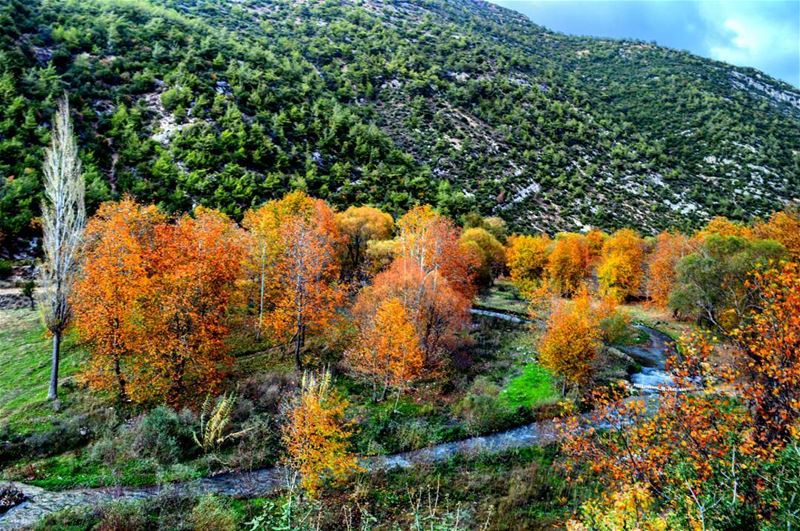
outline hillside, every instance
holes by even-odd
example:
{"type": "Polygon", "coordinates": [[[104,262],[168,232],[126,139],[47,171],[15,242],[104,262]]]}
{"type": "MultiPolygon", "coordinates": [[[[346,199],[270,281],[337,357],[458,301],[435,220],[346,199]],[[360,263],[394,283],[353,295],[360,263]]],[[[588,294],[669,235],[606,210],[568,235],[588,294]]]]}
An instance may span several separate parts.
{"type": "Polygon", "coordinates": [[[300,187],[339,206],[372,202],[397,213],[418,202],[431,202],[453,216],[473,210],[503,216],[515,230],[576,230],[592,224],[607,229],[631,224],[648,233],[667,226],[696,226],[716,213],[739,219],[761,216],[800,195],[800,90],[753,70],[735,67],[646,43],[570,37],[547,31],[515,13],[481,1],[451,0],[321,2],[248,0],[225,2],[205,0],[3,0],[0,4],[0,229],[7,249],[36,234],[41,159],[56,98],[66,89],[74,108],[87,178],[89,205],[127,193],[175,212],[205,203],[238,218],[246,208],[300,187]]]}

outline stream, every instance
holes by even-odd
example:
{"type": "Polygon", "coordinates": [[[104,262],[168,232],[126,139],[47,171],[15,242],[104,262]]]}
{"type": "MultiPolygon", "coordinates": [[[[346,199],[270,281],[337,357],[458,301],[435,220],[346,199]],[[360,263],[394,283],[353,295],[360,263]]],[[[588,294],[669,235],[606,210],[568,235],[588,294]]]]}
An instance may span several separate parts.
{"type": "Polygon", "coordinates": [[[646,333],[648,337],[646,344],[631,346],[618,346],[617,348],[631,357],[640,364],[642,368],[640,372],[631,374],[630,378],[632,385],[643,393],[648,394],[658,393],[660,388],[672,386],[673,380],[665,368],[666,360],[676,352],[674,341],[664,333],[641,324],[635,324],[635,328],[646,333]]]}
{"type": "MultiPolygon", "coordinates": [[[[664,333],[640,323],[632,325],[647,335],[647,339],[643,344],[629,346],[613,345],[619,350],[631,357],[641,366],[641,371],[631,374],[630,379],[632,386],[644,394],[653,394],[658,393],[659,389],[665,386],[670,387],[674,381],[665,368],[666,360],[676,352],[674,340],[664,333]]],[[[483,317],[498,319],[518,324],[532,323],[532,321],[510,313],[473,308],[470,313],[483,317]]]]}
{"type": "MultiPolygon", "coordinates": [[[[88,488],[59,491],[50,491],[24,483],[0,481],[0,489],[6,486],[16,487],[26,495],[28,500],[0,515],[0,530],[13,530],[31,528],[45,515],[70,507],[85,505],[95,506],[112,501],[146,499],[171,491],[187,495],[210,493],[240,498],[265,496],[284,488],[292,478],[290,472],[281,466],[245,472],[234,472],[192,481],[149,487],[128,487],[88,488]]],[[[558,440],[559,434],[554,420],[545,420],[501,432],[449,442],[399,454],[363,458],[361,464],[367,471],[375,471],[410,467],[421,464],[446,461],[455,455],[476,455],[482,453],[498,453],[512,449],[552,443],[558,440]]],[[[648,340],[640,345],[617,347],[642,365],[642,371],[630,376],[631,384],[645,394],[657,394],[659,385],[668,385],[672,382],[665,368],[665,360],[675,349],[674,342],[666,334],[637,323],[637,328],[647,334],[648,340]]],[[[493,311],[473,309],[472,314],[523,324],[528,321],[517,316],[493,311]]]]}

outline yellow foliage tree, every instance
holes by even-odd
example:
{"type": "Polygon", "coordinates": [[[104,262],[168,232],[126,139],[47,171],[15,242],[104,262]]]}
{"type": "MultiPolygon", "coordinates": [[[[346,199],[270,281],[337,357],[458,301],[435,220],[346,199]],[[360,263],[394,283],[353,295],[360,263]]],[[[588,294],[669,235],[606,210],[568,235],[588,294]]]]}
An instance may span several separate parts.
{"type": "Polygon", "coordinates": [[[345,411],[348,404],[346,400],[340,398],[331,384],[330,373],[326,371],[318,378],[310,373],[305,373],[302,380],[301,393],[296,403],[289,413],[288,421],[283,429],[282,439],[287,451],[287,461],[290,467],[301,475],[301,485],[310,497],[316,497],[326,480],[341,481],[354,472],[360,470],[356,457],[350,450],[351,424],[345,420],[345,411]]]}
{"type": "Polygon", "coordinates": [[[657,513],[654,497],[646,487],[639,484],[635,484],[626,487],[621,490],[607,494],[598,500],[590,500],[581,507],[580,518],[571,520],[567,524],[567,531],[612,531],[625,530],[648,531],[665,531],[669,528],[667,520],[657,513]]]}
{"type": "Polygon", "coordinates": [[[352,368],[372,381],[374,398],[378,397],[377,387],[382,384],[381,399],[385,398],[387,390],[390,386],[401,389],[423,375],[425,359],[416,330],[406,309],[399,298],[392,297],[386,299],[381,303],[373,317],[359,324],[360,331],[355,347],[345,353],[346,359],[352,368]]]}
{"type": "Polygon", "coordinates": [[[368,276],[372,277],[385,270],[391,265],[397,253],[398,242],[394,240],[369,240],[365,253],[365,258],[366,262],[365,267],[368,276]]]}
{"type": "Polygon", "coordinates": [[[501,274],[505,263],[505,251],[502,245],[490,232],[483,228],[476,227],[465,229],[462,233],[460,239],[462,246],[469,246],[474,247],[479,263],[478,270],[476,276],[476,282],[480,285],[488,286],[492,284],[495,278],[501,274]]]}
{"type": "Polygon", "coordinates": [[[539,358],[542,365],[561,376],[566,384],[577,386],[583,386],[590,382],[593,372],[593,363],[602,345],[602,331],[599,326],[598,317],[592,308],[591,301],[587,290],[581,289],[571,302],[563,301],[556,302],[547,324],[546,330],[538,343],[539,358]]]}
{"type": "Polygon", "coordinates": [[[590,274],[590,250],[586,239],[583,235],[574,233],[560,233],[556,238],[551,252],[548,258],[547,273],[550,281],[555,291],[562,296],[572,296],[590,274]]]}
{"type": "Polygon", "coordinates": [[[779,242],[785,247],[794,261],[800,261],[800,209],[794,208],[787,208],[786,210],[773,213],[767,222],[758,223],[754,228],[754,233],[756,237],[763,239],[771,239],[779,242]]]}
{"type": "Polygon", "coordinates": [[[546,235],[531,236],[523,235],[515,235],[509,238],[506,253],[506,261],[512,281],[523,292],[533,289],[543,280],[546,272],[550,250],[552,242],[546,235]]]}
{"type": "Polygon", "coordinates": [[[368,242],[386,240],[390,238],[394,229],[394,221],[391,215],[373,207],[365,206],[358,207],[352,206],[342,212],[336,214],[336,222],[339,229],[345,238],[345,255],[342,266],[343,273],[345,279],[352,279],[369,273],[365,267],[367,246],[368,242]]]}
{"type": "Polygon", "coordinates": [[[608,235],[599,229],[591,229],[586,235],[586,241],[589,248],[590,261],[592,264],[596,264],[600,257],[603,245],[608,237],[608,235]]]}
{"type": "Polygon", "coordinates": [[[716,216],[709,221],[704,228],[698,231],[695,235],[696,239],[702,241],[708,236],[714,234],[722,236],[735,236],[749,239],[753,237],[753,233],[752,229],[741,223],[730,220],[723,216],[716,216]]]}
{"type": "Polygon", "coordinates": [[[643,265],[646,247],[644,241],[635,230],[627,229],[621,229],[612,234],[604,243],[600,263],[598,267],[598,276],[600,292],[603,296],[610,296],[620,301],[638,294],[641,287],[644,275],[643,265]]]}

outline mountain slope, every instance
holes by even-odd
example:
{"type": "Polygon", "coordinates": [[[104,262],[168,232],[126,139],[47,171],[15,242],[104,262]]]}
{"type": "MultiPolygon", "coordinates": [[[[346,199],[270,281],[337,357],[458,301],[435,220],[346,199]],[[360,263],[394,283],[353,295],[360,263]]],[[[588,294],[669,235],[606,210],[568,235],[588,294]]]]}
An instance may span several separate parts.
{"type": "Polygon", "coordinates": [[[55,99],[66,89],[75,108],[92,203],[128,192],[176,212],[206,203],[237,217],[250,206],[297,186],[340,205],[371,201],[398,213],[415,202],[432,202],[453,215],[471,210],[504,216],[515,229],[553,231],[596,225],[605,228],[634,224],[649,232],[672,225],[694,225],[717,213],[741,219],[761,215],[800,195],[800,91],[753,70],[738,68],[645,43],[569,37],[547,31],[515,13],[481,1],[449,0],[320,2],[248,0],[221,2],[206,0],[3,0],[0,11],[0,226],[9,247],[17,237],[36,233],[31,224],[39,198],[39,166],[55,99]]]}

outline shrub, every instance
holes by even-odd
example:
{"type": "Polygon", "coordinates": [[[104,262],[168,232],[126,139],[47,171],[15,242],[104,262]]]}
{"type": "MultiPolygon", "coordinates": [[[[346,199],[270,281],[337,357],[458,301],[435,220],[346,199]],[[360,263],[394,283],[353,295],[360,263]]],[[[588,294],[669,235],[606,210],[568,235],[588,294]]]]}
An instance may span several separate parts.
{"type": "Polygon", "coordinates": [[[252,419],[242,425],[243,430],[245,433],[239,441],[233,452],[226,462],[227,466],[239,470],[250,470],[261,467],[272,466],[278,461],[282,448],[280,437],[280,430],[273,417],[262,417],[252,419]]]}
{"type": "Polygon", "coordinates": [[[130,428],[131,450],[136,457],[143,458],[150,458],[160,464],[171,464],[177,462],[182,456],[183,449],[193,447],[191,426],[194,420],[190,412],[180,415],[172,409],[163,405],[157,407],[147,414],[139,418],[130,428]]]}
{"type": "Polygon", "coordinates": [[[13,270],[13,265],[11,261],[4,259],[0,259],[0,279],[8,278],[12,274],[13,270]]]}
{"type": "Polygon", "coordinates": [[[476,434],[495,431],[508,424],[509,419],[514,413],[499,399],[500,387],[484,378],[480,377],[474,381],[466,395],[454,408],[454,413],[463,419],[469,433],[476,434]]]}
{"type": "Polygon", "coordinates": [[[425,419],[414,419],[403,423],[397,428],[397,437],[399,446],[401,451],[420,448],[425,446],[431,441],[432,433],[431,427],[425,419]]]}
{"type": "Polygon", "coordinates": [[[92,433],[98,428],[102,420],[88,415],[77,415],[63,420],[59,419],[53,421],[52,429],[35,433],[26,438],[27,453],[42,456],[56,455],[85,445],[91,440],[92,433]]]}
{"type": "Polygon", "coordinates": [[[36,531],[49,531],[55,529],[92,529],[99,517],[98,510],[89,506],[76,506],[61,510],[44,516],[34,528],[36,531]]]}
{"type": "Polygon", "coordinates": [[[125,447],[117,440],[109,436],[104,436],[92,444],[90,448],[89,455],[90,461],[111,466],[118,462],[125,454],[125,447]]]}
{"type": "Polygon", "coordinates": [[[102,506],[100,520],[95,528],[104,531],[135,531],[152,529],[155,522],[152,521],[150,512],[142,502],[115,502],[102,506]]]}
{"type": "MultiPolygon", "coordinates": [[[[155,528],[160,529],[186,529],[192,527],[188,525],[195,502],[194,498],[170,486],[166,486],[161,488],[157,496],[145,502],[148,512],[153,515],[158,524],[155,528]]],[[[208,527],[208,531],[212,529],[208,527]]]]}
{"type": "Polygon", "coordinates": [[[269,373],[259,373],[252,376],[240,384],[239,389],[240,398],[238,406],[233,415],[234,420],[240,422],[246,419],[241,415],[246,411],[250,413],[267,413],[278,414],[284,397],[291,395],[296,386],[290,379],[289,375],[269,373]]]}
{"type": "Polygon", "coordinates": [[[321,516],[322,509],[320,503],[303,497],[296,498],[293,490],[289,490],[288,496],[284,497],[280,503],[272,500],[266,500],[261,514],[257,516],[247,524],[247,528],[254,530],[259,529],[305,531],[319,528],[312,525],[315,516],[321,516]]]}
{"type": "Polygon", "coordinates": [[[630,318],[625,314],[615,310],[614,312],[600,320],[599,325],[605,342],[609,344],[619,344],[628,342],[633,338],[630,327],[630,318]]]}
{"type": "Polygon", "coordinates": [[[231,531],[237,529],[237,515],[224,500],[214,495],[206,495],[200,499],[199,503],[192,510],[190,519],[193,527],[198,530],[231,531]]]}
{"type": "Polygon", "coordinates": [[[201,478],[203,474],[201,471],[194,467],[186,464],[177,463],[165,468],[160,468],[156,473],[158,483],[163,485],[172,482],[183,482],[201,478]]]}

